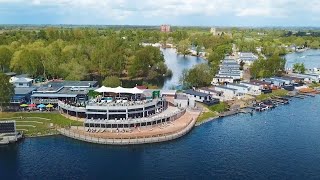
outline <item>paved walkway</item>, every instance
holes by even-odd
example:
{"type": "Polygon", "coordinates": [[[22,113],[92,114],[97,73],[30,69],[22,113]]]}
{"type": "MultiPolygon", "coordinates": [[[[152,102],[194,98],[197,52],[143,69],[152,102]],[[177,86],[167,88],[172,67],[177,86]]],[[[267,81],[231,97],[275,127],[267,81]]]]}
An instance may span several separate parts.
{"type": "Polygon", "coordinates": [[[160,136],[172,134],[181,131],[185,128],[191,123],[195,120],[196,120],[200,113],[199,111],[191,111],[187,110],[185,114],[176,120],[172,122],[164,123],[152,126],[136,128],[131,128],[132,132],[121,132],[115,133],[117,132],[90,133],[85,131],[84,127],[71,127],[70,131],[73,133],[91,137],[107,139],[137,138],[141,138],[153,136],[160,136]]]}

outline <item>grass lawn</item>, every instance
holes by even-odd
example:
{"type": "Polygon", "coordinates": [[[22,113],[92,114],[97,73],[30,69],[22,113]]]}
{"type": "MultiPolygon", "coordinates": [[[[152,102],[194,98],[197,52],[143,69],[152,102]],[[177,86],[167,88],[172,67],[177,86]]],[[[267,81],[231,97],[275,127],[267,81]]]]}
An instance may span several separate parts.
{"type": "Polygon", "coordinates": [[[44,135],[56,132],[54,128],[55,126],[64,127],[72,125],[73,126],[82,126],[83,124],[82,122],[76,121],[71,120],[64,117],[59,114],[53,113],[29,113],[27,112],[23,113],[19,112],[20,113],[0,113],[0,121],[12,120],[16,120],[17,130],[22,131],[23,131],[26,136],[44,135]],[[51,122],[53,125],[53,127],[50,127],[51,122]]]}
{"type": "Polygon", "coordinates": [[[309,88],[315,88],[320,87],[320,83],[313,83],[307,86],[311,87],[309,88]]]}
{"type": "Polygon", "coordinates": [[[197,123],[200,123],[210,118],[213,118],[217,116],[218,114],[216,112],[208,111],[209,112],[205,112],[201,113],[197,120],[197,123]]]}
{"type": "Polygon", "coordinates": [[[266,94],[262,94],[256,97],[256,100],[262,101],[270,98],[274,96],[278,96],[282,97],[288,95],[288,91],[283,89],[279,89],[277,90],[273,90],[272,93],[266,94]]]}

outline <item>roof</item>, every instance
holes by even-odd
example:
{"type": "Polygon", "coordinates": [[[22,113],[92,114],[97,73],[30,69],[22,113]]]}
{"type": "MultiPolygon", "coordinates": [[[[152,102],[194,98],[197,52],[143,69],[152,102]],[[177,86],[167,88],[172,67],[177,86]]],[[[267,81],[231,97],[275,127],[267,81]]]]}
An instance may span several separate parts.
{"type": "Polygon", "coordinates": [[[46,92],[50,93],[49,92],[51,93],[60,91],[63,87],[63,85],[59,83],[49,83],[45,85],[43,85],[40,87],[39,87],[37,91],[40,92],[46,92]]]}
{"type": "Polygon", "coordinates": [[[15,94],[16,95],[25,95],[31,93],[37,89],[32,87],[28,88],[22,88],[16,87],[18,88],[14,88],[15,94]]]}
{"type": "Polygon", "coordinates": [[[142,94],[143,92],[143,90],[136,88],[138,87],[130,88],[124,88],[119,86],[115,88],[107,87],[103,86],[95,90],[96,92],[103,93],[123,93],[138,94],[142,94]]]}
{"type": "Polygon", "coordinates": [[[250,83],[264,85],[271,85],[271,83],[263,81],[257,80],[251,80],[250,83]]]}
{"type": "Polygon", "coordinates": [[[23,78],[18,78],[14,80],[13,79],[13,83],[28,83],[33,81],[33,79],[22,77],[23,78]]]}
{"type": "Polygon", "coordinates": [[[237,89],[226,87],[228,86],[216,86],[216,88],[219,88],[228,90],[237,91],[237,89]]]}
{"type": "Polygon", "coordinates": [[[161,90],[160,93],[162,95],[176,95],[176,92],[178,91],[174,90],[161,90]]]}
{"type": "Polygon", "coordinates": [[[226,86],[231,85],[229,86],[234,86],[239,87],[248,88],[248,86],[234,83],[230,83],[226,86]]]}
{"type": "Polygon", "coordinates": [[[7,76],[15,76],[17,74],[14,72],[9,72],[5,73],[7,76]]]}
{"type": "Polygon", "coordinates": [[[183,91],[187,94],[198,96],[203,97],[209,96],[209,94],[196,91],[192,89],[187,90],[183,91]]]}
{"type": "Polygon", "coordinates": [[[215,93],[222,93],[224,92],[214,90],[214,89],[208,87],[204,87],[199,89],[202,90],[215,93]]]}
{"type": "Polygon", "coordinates": [[[55,86],[72,87],[93,87],[97,86],[98,82],[96,81],[52,81],[47,84],[47,86],[55,86]]]}
{"type": "Polygon", "coordinates": [[[64,98],[77,97],[77,94],[62,94],[46,93],[34,93],[36,94],[32,94],[31,97],[34,98],[41,98],[45,97],[50,98],[64,98]]]}
{"type": "Polygon", "coordinates": [[[257,84],[250,82],[241,82],[241,84],[244,84],[250,86],[260,86],[260,84],[255,83],[257,84]]]}
{"type": "Polygon", "coordinates": [[[221,79],[234,79],[231,77],[226,77],[217,76],[213,77],[215,78],[218,79],[216,78],[221,79]]]}
{"type": "Polygon", "coordinates": [[[61,83],[65,86],[63,87],[92,87],[97,85],[99,83],[96,81],[62,81],[64,82],[59,82],[61,83]]]}

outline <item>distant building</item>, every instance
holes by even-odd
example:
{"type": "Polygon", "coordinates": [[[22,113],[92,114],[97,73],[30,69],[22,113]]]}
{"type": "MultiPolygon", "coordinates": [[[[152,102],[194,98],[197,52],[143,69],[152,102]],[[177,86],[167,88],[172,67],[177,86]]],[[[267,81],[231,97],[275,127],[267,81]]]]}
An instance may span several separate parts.
{"type": "Polygon", "coordinates": [[[169,25],[161,25],[160,27],[160,31],[163,32],[170,32],[171,30],[171,26],[169,25]]]}
{"type": "Polygon", "coordinates": [[[212,27],[210,30],[210,33],[214,36],[219,36],[226,35],[232,37],[232,33],[228,32],[221,31],[217,31],[217,29],[212,27]]]}

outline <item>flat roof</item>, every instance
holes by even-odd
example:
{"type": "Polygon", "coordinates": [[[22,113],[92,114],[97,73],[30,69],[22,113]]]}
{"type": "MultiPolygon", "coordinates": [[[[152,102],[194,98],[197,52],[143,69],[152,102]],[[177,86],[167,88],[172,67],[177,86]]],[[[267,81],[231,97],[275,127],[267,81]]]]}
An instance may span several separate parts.
{"type": "Polygon", "coordinates": [[[248,88],[248,86],[234,83],[230,83],[227,85],[235,86],[239,87],[248,88]]]}
{"type": "Polygon", "coordinates": [[[215,86],[218,88],[230,90],[235,91],[237,91],[237,89],[226,87],[228,86],[215,86]]]}
{"type": "Polygon", "coordinates": [[[22,77],[20,78],[18,78],[13,81],[13,83],[28,83],[33,81],[33,79],[22,77]]]}
{"type": "Polygon", "coordinates": [[[186,94],[194,95],[202,97],[205,97],[209,95],[209,94],[196,91],[192,89],[189,89],[184,91],[186,94]]]}
{"type": "Polygon", "coordinates": [[[76,95],[81,94],[88,94],[89,90],[93,90],[96,88],[76,88],[64,87],[56,94],[78,94],[76,95]]]}
{"type": "Polygon", "coordinates": [[[31,93],[37,89],[33,87],[25,87],[27,88],[20,87],[16,87],[15,89],[14,87],[15,95],[25,95],[31,93]]]}
{"type": "Polygon", "coordinates": [[[211,88],[207,87],[202,87],[204,88],[200,88],[200,90],[209,91],[209,92],[218,93],[224,93],[221,91],[217,91],[211,88]]]}
{"type": "Polygon", "coordinates": [[[40,86],[37,91],[38,92],[56,92],[60,91],[63,87],[63,85],[61,84],[55,83],[51,84],[53,83],[48,83],[48,84],[40,86]]]}
{"type": "Polygon", "coordinates": [[[60,86],[69,87],[89,87],[96,86],[98,82],[96,81],[54,81],[47,83],[52,85],[56,84],[59,84],[60,86]]]}
{"type": "Polygon", "coordinates": [[[250,82],[241,82],[241,84],[251,85],[252,87],[252,85],[255,86],[259,86],[261,85],[250,82]]]}
{"type": "Polygon", "coordinates": [[[32,94],[31,97],[34,98],[64,98],[77,97],[77,94],[64,94],[48,93],[34,93],[36,94],[32,94]]]}
{"type": "Polygon", "coordinates": [[[216,76],[213,78],[226,79],[234,79],[231,77],[226,77],[216,76]]]}

